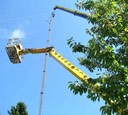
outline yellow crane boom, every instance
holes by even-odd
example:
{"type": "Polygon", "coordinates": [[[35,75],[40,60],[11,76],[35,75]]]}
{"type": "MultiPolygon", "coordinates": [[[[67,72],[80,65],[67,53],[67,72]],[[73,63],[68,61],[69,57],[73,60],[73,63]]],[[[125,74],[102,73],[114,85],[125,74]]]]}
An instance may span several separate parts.
{"type": "Polygon", "coordinates": [[[54,47],[40,48],[29,48],[23,49],[22,45],[20,44],[22,43],[17,43],[19,44],[11,45],[6,46],[6,51],[10,60],[13,64],[20,63],[21,63],[22,59],[21,57],[23,57],[21,56],[29,53],[33,54],[44,53],[49,53],[49,55],[53,58],[65,68],[71,73],[78,79],[83,82],[83,83],[88,85],[94,92],[98,94],[97,90],[95,90],[100,88],[100,85],[99,84],[95,84],[93,87],[93,85],[88,83],[88,80],[92,79],[88,76],[82,71],[70,62],[57,52],[55,51],[54,47]]]}
{"type": "MultiPolygon", "coordinates": [[[[16,47],[18,46],[12,46],[10,47],[6,47],[6,51],[7,50],[9,58],[11,62],[15,64],[16,63],[21,63],[21,61],[20,59],[21,55],[24,55],[29,53],[34,54],[45,53],[49,53],[49,55],[53,58],[65,68],[76,77],[81,81],[86,81],[86,83],[89,78],[90,80],[90,77],[89,77],[83,72],[70,62],[57,52],[55,51],[54,47],[40,48],[26,48],[25,50],[21,49],[21,50],[16,47]],[[10,54],[16,54],[13,56],[15,56],[15,60],[14,57],[13,57],[9,57],[13,55],[9,55],[10,54]],[[12,52],[13,51],[8,49],[14,49],[14,51],[12,52]],[[20,60],[20,61],[14,61],[16,60],[20,60]],[[13,58],[13,60],[11,59],[13,58]]],[[[19,46],[21,46],[20,44],[19,46]]]]}
{"type": "MultiPolygon", "coordinates": [[[[32,54],[45,53],[49,53],[49,55],[53,58],[65,68],[78,79],[82,82],[88,86],[88,88],[96,94],[101,95],[99,96],[105,100],[106,100],[107,95],[100,92],[100,86],[101,88],[100,84],[96,83],[98,84],[92,84],[88,81],[93,78],[91,78],[88,76],[82,71],[74,65],[69,61],[66,59],[61,55],[57,52],[55,51],[54,47],[40,48],[31,48],[23,49],[22,45],[20,44],[22,43],[17,43],[19,44],[11,45],[6,46],[6,51],[10,60],[13,64],[20,63],[21,63],[22,60],[20,59],[22,59],[21,56],[27,54],[31,53],[32,54]]],[[[109,99],[112,105],[114,102],[110,99],[109,99]]]]}
{"type": "Polygon", "coordinates": [[[70,62],[57,52],[55,51],[54,47],[40,48],[29,48],[23,49],[22,45],[20,44],[22,43],[19,43],[15,45],[10,45],[6,46],[6,51],[10,60],[13,64],[20,63],[21,63],[22,59],[21,57],[23,57],[21,56],[29,53],[34,54],[45,53],[49,53],[49,55],[53,58],[65,68],[71,73],[78,79],[86,84],[88,84],[88,80],[91,78],[84,73],[84,72],[79,69],[74,65],[70,62]]]}
{"type": "Polygon", "coordinates": [[[41,51],[43,52],[41,53],[49,52],[49,55],[53,58],[65,68],[76,77],[81,81],[89,79],[89,77],[83,72],[70,62],[57,52],[55,51],[54,47],[50,47],[46,48],[36,49],[32,49],[31,48],[30,53],[35,54],[41,51]]]}

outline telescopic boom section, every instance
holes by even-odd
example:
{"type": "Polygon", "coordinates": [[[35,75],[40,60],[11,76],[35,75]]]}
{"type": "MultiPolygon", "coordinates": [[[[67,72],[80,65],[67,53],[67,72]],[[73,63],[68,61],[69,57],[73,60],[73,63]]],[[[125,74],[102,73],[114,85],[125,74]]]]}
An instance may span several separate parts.
{"type": "Polygon", "coordinates": [[[60,6],[59,7],[58,5],[54,7],[54,10],[59,9],[66,12],[70,13],[83,18],[87,18],[90,17],[90,16],[84,13],[74,10],[60,6]]]}
{"type": "Polygon", "coordinates": [[[65,68],[71,73],[75,76],[81,81],[86,81],[86,83],[88,79],[91,79],[83,72],[70,62],[57,52],[55,51],[54,47],[48,47],[46,48],[36,48],[26,49],[19,52],[19,56],[20,55],[31,53],[33,54],[44,53],[49,53],[49,55],[53,58],[65,68]]]}
{"type": "Polygon", "coordinates": [[[88,79],[91,79],[83,72],[70,62],[57,52],[56,52],[54,48],[49,52],[49,53],[52,58],[53,58],[59,63],[66,69],[81,81],[83,82],[83,81],[87,83],[88,83],[88,79]]]}
{"type": "Polygon", "coordinates": [[[19,55],[24,55],[29,53],[33,54],[46,53],[51,51],[54,47],[49,47],[45,48],[26,48],[25,50],[21,50],[19,53],[19,55]]]}

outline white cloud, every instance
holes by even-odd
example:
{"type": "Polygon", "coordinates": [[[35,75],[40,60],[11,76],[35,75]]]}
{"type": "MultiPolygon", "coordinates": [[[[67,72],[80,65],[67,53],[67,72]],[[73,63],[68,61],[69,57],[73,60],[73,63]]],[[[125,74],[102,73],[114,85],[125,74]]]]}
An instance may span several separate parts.
{"type": "Polygon", "coordinates": [[[11,38],[20,38],[20,39],[25,37],[25,34],[21,29],[18,29],[14,30],[11,34],[11,38]]]}
{"type": "Polygon", "coordinates": [[[24,31],[25,27],[29,25],[29,20],[22,20],[19,24],[15,25],[17,26],[12,29],[11,27],[11,29],[7,28],[1,28],[0,26],[0,40],[3,39],[7,39],[20,38],[20,39],[25,38],[26,34],[24,31]]]}

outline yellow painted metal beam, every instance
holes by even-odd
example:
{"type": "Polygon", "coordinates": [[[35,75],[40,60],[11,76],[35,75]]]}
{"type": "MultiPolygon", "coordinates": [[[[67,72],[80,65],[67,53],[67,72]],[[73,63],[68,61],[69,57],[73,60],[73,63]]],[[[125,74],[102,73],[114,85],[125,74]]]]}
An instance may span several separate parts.
{"type": "Polygon", "coordinates": [[[83,82],[88,83],[88,79],[90,79],[90,77],[89,77],[83,72],[70,62],[57,52],[56,53],[55,49],[52,49],[49,53],[52,58],[53,58],[58,62],[71,73],[81,81],[85,81],[83,82]]]}

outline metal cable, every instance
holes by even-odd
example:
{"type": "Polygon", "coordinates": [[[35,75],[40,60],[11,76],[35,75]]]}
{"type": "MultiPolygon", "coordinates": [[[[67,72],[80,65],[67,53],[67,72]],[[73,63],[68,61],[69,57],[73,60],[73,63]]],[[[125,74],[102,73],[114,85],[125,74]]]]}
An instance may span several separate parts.
{"type": "MultiPolygon", "coordinates": [[[[44,92],[44,88],[46,76],[46,67],[48,55],[49,54],[45,53],[44,65],[43,74],[42,83],[40,95],[39,109],[39,111],[38,115],[42,115],[41,114],[43,107],[43,102],[44,92]]],[[[49,23],[48,36],[46,43],[46,47],[48,47],[50,41],[50,37],[52,25],[54,16],[55,16],[54,12],[52,13],[51,14],[51,15],[49,23]]]]}

